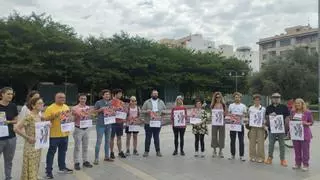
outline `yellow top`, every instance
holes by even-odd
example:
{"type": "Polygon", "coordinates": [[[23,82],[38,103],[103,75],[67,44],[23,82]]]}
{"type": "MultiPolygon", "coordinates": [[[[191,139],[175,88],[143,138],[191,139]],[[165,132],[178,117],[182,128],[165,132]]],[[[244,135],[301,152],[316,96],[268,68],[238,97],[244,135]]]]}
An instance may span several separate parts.
{"type": "Polygon", "coordinates": [[[69,133],[61,131],[61,121],[63,117],[62,114],[66,113],[70,110],[68,106],[64,104],[62,105],[58,105],[54,103],[47,107],[47,108],[44,113],[44,118],[50,120],[52,125],[51,124],[50,137],[56,138],[54,137],[66,137],[70,134],[69,133]]]}

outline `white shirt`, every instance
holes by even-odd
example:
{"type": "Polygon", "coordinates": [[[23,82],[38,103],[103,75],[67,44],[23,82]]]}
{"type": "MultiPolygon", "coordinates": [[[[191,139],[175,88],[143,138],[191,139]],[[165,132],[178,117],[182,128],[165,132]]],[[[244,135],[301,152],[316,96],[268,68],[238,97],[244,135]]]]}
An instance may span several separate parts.
{"type": "Polygon", "coordinates": [[[151,99],[152,105],[152,111],[154,112],[158,112],[158,99],[156,100],[151,99]]]}
{"type": "Polygon", "coordinates": [[[243,115],[247,112],[247,108],[244,104],[240,103],[240,104],[233,103],[231,104],[230,105],[228,111],[229,113],[237,115],[243,115]]]}
{"type": "Polygon", "coordinates": [[[257,107],[254,105],[250,107],[248,111],[249,116],[251,112],[252,113],[259,111],[260,111],[263,119],[263,121],[265,116],[266,110],[266,108],[260,105],[261,106],[257,107]]]}

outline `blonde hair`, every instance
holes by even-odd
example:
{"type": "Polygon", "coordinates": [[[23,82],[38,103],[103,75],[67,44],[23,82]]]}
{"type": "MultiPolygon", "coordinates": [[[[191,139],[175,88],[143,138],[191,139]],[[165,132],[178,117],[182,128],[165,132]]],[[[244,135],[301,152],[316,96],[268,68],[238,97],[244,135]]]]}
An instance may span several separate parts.
{"type": "Polygon", "coordinates": [[[182,105],[184,105],[183,100],[184,100],[183,96],[180,95],[176,97],[175,104],[177,107],[177,101],[180,99],[182,102],[181,106],[182,105]]]}
{"type": "Polygon", "coordinates": [[[221,92],[216,92],[214,93],[213,94],[212,99],[210,107],[213,108],[216,103],[216,96],[219,95],[220,95],[221,99],[220,101],[222,105],[223,104],[224,107],[225,105],[224,98],[221,92]]]}
{"type": "MultiPolygon", "coordinates": [[[[305,102],[302,98],[298,98],[293,102],[297,103],[301,103],[302,105],[302,111],[304,112],[308,110],[307,107],[306,103],[305,102]]],[[[296,106],[294,103],[293,108],[293,110],[296,111],[296,107],[294,106],[296,106]]]]}
{"type": "Polygon", "coordinates": [[[234,94],[233,92],[233,97],[238,96],[236,95],[240,96],[241,99],[242,95],[240,92],[235,92],[234,94]]]}

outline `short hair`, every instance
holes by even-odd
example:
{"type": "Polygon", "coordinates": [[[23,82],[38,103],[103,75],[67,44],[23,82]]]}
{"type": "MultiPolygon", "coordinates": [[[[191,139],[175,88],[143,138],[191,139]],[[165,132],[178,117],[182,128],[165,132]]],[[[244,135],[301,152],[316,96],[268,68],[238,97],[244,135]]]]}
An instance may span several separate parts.
{"type": "Polygon", "coordinates": [[[101,89],[100,95],[101,97],[104,96],[105,93],[110,93],[112,92],[108,89],[103,89],[102,91],[101,89]]]}
{"type": "Polygon", "coordinates": [[[39,97],[35,97],[37,98],[32,98],[27,102],[27,106],[30,111],[34,110],[33,109],[33,106],[35,106],[37,102],[38,101],[43,98],[39,97]]]}
{"type": "Polygon", "coordinates": [[[199,103],[198,102],[202,103],[201,99],[200,98],[196,98],[198,99],[195,99],[195,104],[199,103]]]}
{"type": "Polygon", "coordinates": [[[78,99],[83,96],[87,97],[88,96],[84,93],[79,93],[78,95],[78,99]]]}
{"type": "Polygon", "coordinates": [[[233,92],[233,97],[237,96],[237,95],[241,97],[242,97],[242,94],[239,92],[235,92],[234,94],[233,92]]]}
{"type": "Polygon", "coordinates": [[[254,94],[253,96],[253,100],[254,100],[258,98],[259,98],[260,101],[261,99],[261,95],[259,94],[254,94]]]}
{"type": "Polygon", "coordinates": [[[13,91],[13,88],[9,87],[4,87],[0,89],[0,99],[2,99],[2,94],[3,94],[9,91],[13,91]]]}
{"type": "Polygon", "coordinates": [[[59,94],[67,95],[63,92],[58,92],[54,95],[57,96],[59,94]]]}
{"type": "Polygon", "coordinates": [[[114,89],[113,91],[113,95],[115,95],[119,93],[122,93],[124,91],[121,89],[114,89]]]}

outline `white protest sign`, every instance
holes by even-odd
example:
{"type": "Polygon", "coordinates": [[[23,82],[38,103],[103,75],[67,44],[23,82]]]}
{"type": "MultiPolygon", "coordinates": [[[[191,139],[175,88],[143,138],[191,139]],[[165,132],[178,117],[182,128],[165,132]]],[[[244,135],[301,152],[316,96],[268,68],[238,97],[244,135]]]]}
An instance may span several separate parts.
{"type": "Polygon", "coordinates": [[[61,123],[61,131],[64,132],[69,132],[74,131],[75,123],[73,122],[69,122],[65,123],[61,123]]]}
{"type": "Polygon", "coordinates": [[[151,120],[149,124],[150,127],[155,127],[160,128],[161,126],[161,121],[153,120],[151,120]]]}
{"type": "Polygon", "coordinates": [[[173,123],[175,127],[184,126],[186,126],[186,120],[185,116],[186,118],[185,110],[175,110],[174,109],[173,114],[174,123],[173,123]]]}
{"type": "Polygon", "coordinates": [[[212,109],[212,125],[215,126],[223,126],[224,124],[224,113],[223,109],[212,109]]]}
{"type": "Polygon", "coordinates": [[[275,116],[269,116],[270,122],[270,126],[271,132],[272,134],[285,133],[285,127],[283,115],[277,115],[275,116]]]}
{"type": "Polygon", "coordinates": [[[50,122],[46,121],[42,122],[36,122],[35,125],[35,141],[36,139],[35,145],[35,149],[49,148],[50,129],[50,122]]]}
{"type": "Polygon", "coordinates": [[[92,127],[92,120],[90,119],[86,120],[80,120],[80,128],[87,128],[92,127]]]}
{"type": "Polygon", "coordinates": [[[290,134],[291,140],[295,140],[302,141],[304,140],[304,128],[302,122],[303,121],[290,121],[289,124],[290,134]]]}
{"type": "Polygon", "coordinates": [[[104,117],[104,124],[106,125],[111,124],[115,124],[116,122],[116,116],[106,116],[108,117],[104,117]]]}

